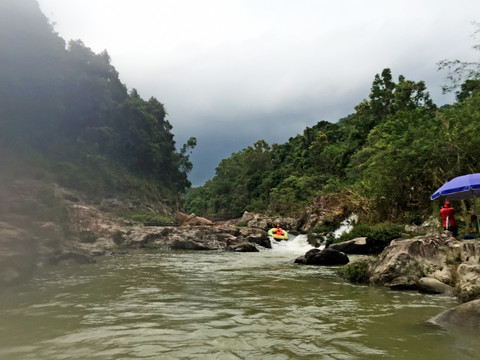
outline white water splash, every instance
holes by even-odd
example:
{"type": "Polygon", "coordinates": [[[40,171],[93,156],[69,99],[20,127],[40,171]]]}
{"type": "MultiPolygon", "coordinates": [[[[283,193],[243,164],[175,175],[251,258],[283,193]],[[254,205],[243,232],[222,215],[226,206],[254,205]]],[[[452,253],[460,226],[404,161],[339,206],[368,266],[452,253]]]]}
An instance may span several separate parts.
{"type": "Polygon", "coordinates": [[[345,233],[349,233],[353,228],[354,224],[356,223],[358,219],[357,215],[353,214],[351,214],[348,218],[342,221],[340,225],[333,233],[333,237],[336,238],[340,237],[341,235],[345,233]]]}
{"type": "Polygon", "coordinates": [[[315,248],[307,242],[307,235],[299,235],[294,237],[293,237],[287,241],[278,241],[271,238],[272,251],[279,252],[299,254],[305,254],[309,250],[315,248]]]}

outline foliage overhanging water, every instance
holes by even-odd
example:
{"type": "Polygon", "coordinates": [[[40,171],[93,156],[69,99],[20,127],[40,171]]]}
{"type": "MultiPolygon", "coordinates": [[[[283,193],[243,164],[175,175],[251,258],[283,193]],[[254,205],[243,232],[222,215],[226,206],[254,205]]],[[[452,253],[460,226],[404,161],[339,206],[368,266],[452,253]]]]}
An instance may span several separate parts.
{"type": "Polygon", "coordinates": [[[447,332],[425,322],[431,317],[458,304],[453,298],[418,294],[414,292],[395,292],[385,289],[350,284],[337,277],[333,267],[294,266],[293,259],[308,250],[302,236],[295,241],[274,244],[274,248],[256,253],[198,252],[161,252],[139,253],[99,259],[98,264],[49,268],[25,285],[9,289],[1,294],[0,359],[171,359],[434,359],[477,359],[480,347],[476,339],[447,332]]]}

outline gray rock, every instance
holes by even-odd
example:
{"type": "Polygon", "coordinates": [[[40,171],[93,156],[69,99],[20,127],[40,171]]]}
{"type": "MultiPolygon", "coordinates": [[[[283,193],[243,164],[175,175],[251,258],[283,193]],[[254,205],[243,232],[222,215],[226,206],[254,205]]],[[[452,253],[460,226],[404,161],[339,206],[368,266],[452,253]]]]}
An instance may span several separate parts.
{"type": "Polygon", "coordinates": [[[231,249],[234,251],[237,252],[259,252],[259,251],[254,244],[250,243],[242,243],[244,244],[237,245],[231,249]]]}
{"type": "Polygon", "coordinates": [[[454,295],[454,288],[436,279],[428,277],[423,277],[425,278],[420,278],[418,282],[417,281],[418,290],[421,292],[435,294],[441,294],[454,295]]]}
{"type": "Polygon", "coordinates": [[[454,308],[441,313],[429,320],[428,322],[442,327],[448,330],[461,330],[470,332],[473,331],[480,335],[480,298],[460,305],[454,308]]]}
{"type": "Polygon", "coordinates": [[[307,252],[304,256],[296,259],[294,263],[299,263],[307,265],[322,265],[327,266],[344,265],[349,262],[347,255],[339,251],[327,248],[322,250],[318,249],[312,249],[307,252]]]}
{"type": "Polygon", "coordinates": [[[266,216],[262,214],[254,214],[246,212],[242,216],[242,221],[247,222],[247,226],[250,228],[256,228],[258,229],[267,230],[273,227],[276,227],[277,224],[281,226],[284,229],[289,232],[297,232],[299,225],[299,220],[294,218],[284,217],[272,217],[266,216]]]}
{"type": "Polygon", "coordinates": [[[369,249],[367,244],[366,237],[357,238],[343,242],[329,245],[329,248],[340,251],[346,254],[369,254],[369,249]]]}

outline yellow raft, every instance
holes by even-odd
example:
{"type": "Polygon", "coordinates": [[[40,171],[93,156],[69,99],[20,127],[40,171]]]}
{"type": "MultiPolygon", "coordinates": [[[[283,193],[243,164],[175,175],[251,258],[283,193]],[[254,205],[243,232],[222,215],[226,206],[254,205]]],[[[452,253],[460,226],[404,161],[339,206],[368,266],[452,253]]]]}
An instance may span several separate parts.
{"type": "Polygon", "coordinates": [[[279,240],[288,240],[288,233],[284,230],[282,228],[282,234],[280,235],[276,235],[278,234],[274,233],[276,230],[276,228],[271,228],[273,229],[268,230],[268,235],[273,237],[274,239],[279,240]]]}

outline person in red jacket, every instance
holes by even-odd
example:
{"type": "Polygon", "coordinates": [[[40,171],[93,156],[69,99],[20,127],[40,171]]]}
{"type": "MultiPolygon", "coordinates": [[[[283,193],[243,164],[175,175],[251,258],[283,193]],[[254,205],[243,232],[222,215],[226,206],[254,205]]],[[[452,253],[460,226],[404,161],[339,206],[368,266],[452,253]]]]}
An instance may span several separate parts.
{"type": "Polygon", "coordinates": [[[281,226],[277,224],[277,226],[275,230],[274,231],[275,234],[281,236],[283,233],[283,231],[281,227],[279,227],[281,226]]]}
{"type": "Polygon", "coordinates": [[[456,210],[452,207],[448,201],[444,203],[444,207],[440,210],[440,216],[442,217],[443,225],[444,230],[448,230],[452,232],[454,237],[457,237],[458,233],[458,227],[455,218],[455,216],[456,210]]]}

